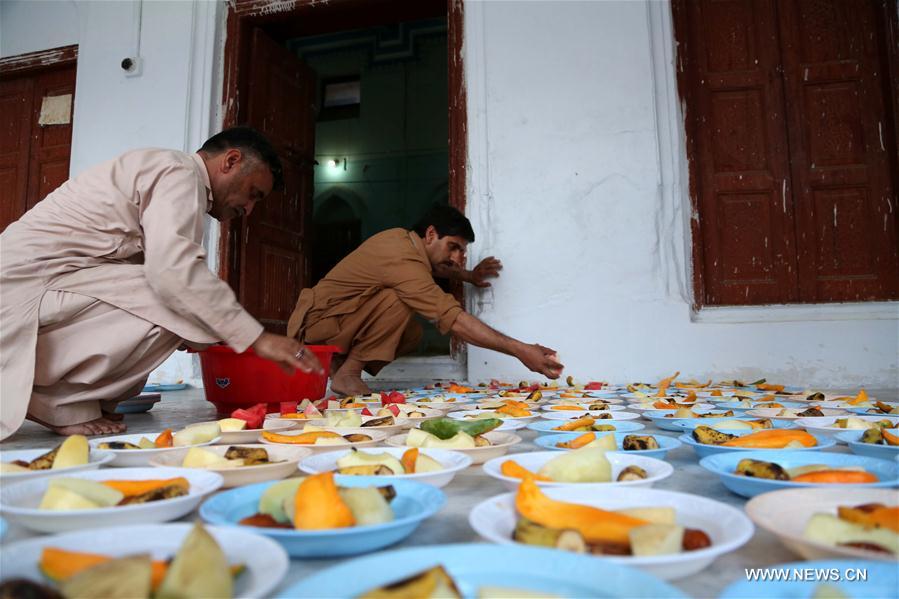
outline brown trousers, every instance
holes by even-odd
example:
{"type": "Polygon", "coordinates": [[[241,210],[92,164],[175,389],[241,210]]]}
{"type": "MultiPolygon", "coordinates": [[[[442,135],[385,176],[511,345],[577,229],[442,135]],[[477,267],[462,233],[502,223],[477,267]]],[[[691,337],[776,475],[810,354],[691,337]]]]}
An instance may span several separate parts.
{"type": "Polygon", "coordinates": [[[86,422],[101,417],[101,411],[114,411],[116,403],[138,394],[145,384],[149,373],[174,352],[182,340],[169,331],[111,305],[81,294],[48,290],[41,301],[33,387],[28,409],[29,414],[51,425],[62,426],[86,422]]]}
{"type": "Polygon", "coordinates": [[[415,351],[422,337],[422,328],[413,318],[413,311],[402,302],[392,289],[383,289],[366,301],[353,313],[333,317],[316,322],[306,328],[303,334],[303,343],[335,345],[342,348],[346,354],[365,363],[365,370],[374,375],[397,357],[415,351]]]}

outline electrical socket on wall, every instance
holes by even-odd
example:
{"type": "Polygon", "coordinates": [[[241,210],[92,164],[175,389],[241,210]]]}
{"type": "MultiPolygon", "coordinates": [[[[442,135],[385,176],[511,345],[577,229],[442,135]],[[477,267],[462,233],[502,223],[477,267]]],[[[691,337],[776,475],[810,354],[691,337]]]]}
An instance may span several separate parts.
{"type": "Polygon", "coordinates": [[[138,56],[132,56],[122,59],[120,66],[124,72],[126,77],[133,77],[140,76],[142,72],[142,58],[138,56]]]}

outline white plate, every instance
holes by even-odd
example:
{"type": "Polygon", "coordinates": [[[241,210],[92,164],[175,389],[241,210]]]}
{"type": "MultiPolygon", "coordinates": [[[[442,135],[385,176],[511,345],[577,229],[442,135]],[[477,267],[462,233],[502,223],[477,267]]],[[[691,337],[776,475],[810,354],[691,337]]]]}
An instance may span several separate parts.
{"type": "MultiPolygon", "coordinates": [[[[648,487],[670,476],[674,470],[672,465],[662,460],[644,456],[638,456],[622,452],[607,452],[606,455],[612,467],[612,482],[578,483],[535,481],[541,488],[550,488],[571,486],[592,488],[596,492],[603,493],[606,489],[614,487],[648,487]],[[648,478],[642,480],[618,482],[615,479],[624,468],[631,465],[641,467],[647,472],[648,478]]],[[[535,473],[549,460],[571,454],[563,452],[551,450],[545,451],[512,454],[492,459],[483,464],[483,469],[487,475],[503,482],[508,489],[515,491],[522,480],[506,476],[501,473],[502,462],[513,460],[526,469],[535,473]]]]}
{"type": "MultiPolygon", "coordinates": [[[[96,469],[112,461],[115,457],[112,453],[101,450],[90,449],[88,464],[56,469],[40,470],[30,470],[26,472],[10,472],[0,474],[0,485],[50,476],[67,475],[72,473],[96,469]]],[[[0,461],[7,462],[18,460],[29,462],[53,449],[45,449],[7,450],[0,451],[0,461]]]]}
{"type": "MultiPolygon", "coordinates": [[[[368,441],[336,445],[294,444],[282,443],[278,443],[261,438],[260,443],[267,445],[297,447],[309,448],[314,454],[338,450],[346,450],[354,447],[358,448],[371,447],[383,442],[387,437],[386,433],[378,431],[373,431],[366,429],[334,429],[328,428],[327,430],[338,433],[342,435],[354,433],[359,433],[369,435],[372,440],[368,441]]],[[[302,431],[289,431],[286,435],[291,436],[300,435],[302,431]]]]}
{"type": "Polygon", "coordinates": [[[609,404],[606,409],[600,410],[588,410],[588,406],[592,404],[546,404],[540,407],[540,410],[547,412],[564,414],[585,411],[592,413],[612,412],[623,411],[628,408],[622,405],[613,405],[609,404]],[[568,407],[570,406],[577,407],[577,410],[567,409],[559,409],[568,407]]]}
{"type": "Polygon", "coordinates": [[[200,470],[180,468],[147,468],[107,469],[76,473],[72,477],[97,481],[110,480],[147,480],[183,477],[189,481],[190,487],[188,494],[184,496],[138,504],[103,508],[60,511],[37,509],[51,479],[47,478],[27,481],[0,489],[0,510],[6,518],[27,528],[41,532],[61,532],[86,528],[98,528],[138,523],[163,522],[179,518],[189,513],[208,495],[221,487],[224,479],[218,474],[200,470]]]}
{"type": "MultiPolygon", "coordinates": [[[[264,444],[242,444],[241,447],[262,448],[268,452],[269,460],[277,463],[229,468],[199,468],[197,469],[218,473],[223,477],[223,488],[229,488],[267,481],[281,479],[289,476],[297,471],[299,462],[313,453],[311,449],[301,446],[295,446],[264,444]]],[[[158,467],[182,467],[182,462],[189,449],[187,448],[165,453],[150,460],[150,465],[158,467]]],[[[219,445],[209,447],[204,449],[223,457],[231,445],[219,445]]]]}
{"type": "MultiPolygon", "coordinates": [[[[642,415],[644,412],[655,411],[662,409],[668,409],[666,408],[659,408],[649,404],[645,408],[643,404],[632,404],[627,405],[627,410],[636,411],[642,415]]],[[[715,404],[703,403],[698,403],[694,404],[688,404],[691,409],[703,412],[709,410],[716,409],[715,404]]]]}
{"type": "MultiPolygon", "coordinates": [[[[140,553],[150,553],[153,559],[163,560],[173,557],[193,525],[184,523],[123,526],[98,530],[86,530],[28,539],[6,545],[0,559],[0,570],[5,578],[26,578],[46,585],[46,579],[39,570],[38,565],[42,551],[46,546],[75,551],[85,551],[119,557],[140,553]]],[[[278,543],[266,537],[248,532],[238,527],[206,526],[206,530],[214,537],[232,565],[245,564],[245,570],[234,580],[234,597],[265,597],[276,588],[287,573],[289,562],[285,551],[278,543]]]]}
{"type": "Polygon", "coordinates": [[[443,410],[426,407],[408,403],[406,404],[396,404],[400,410],[403,418],[407,419],[407,424],[415,426],[414,425],[421,422],[438,418],[443,416],[444,412],[443,410]],[[408,412],[417,411],[424,413],[425,417],[412,417],[408,416],[408,412]]]}
{"type": "MultiPolygon", "coordinates": [[[[456,473],[468,467],[472,462],[472,458],[460,452],[441,449],[427,449],[421,448],[420,453],[429,456],[442,464],[445,468],[441,471],[388,476],[376,476],[376,480],[411,480],[431,485],[439,488],[447,485],[454,477],[456,473]]],[[[301,471],[311,474],[333,471],[337,469],[337,460],[348,454],[347,451],[322,453],[308,457],[301,461],[300,466],[301,471]]],[[[384,447],[364,450],[365,453],[374,454],[388,453],[399,460],[408,448],[400,447],[384,447]]]]}
{"type": "MultiPolygon", "coordinates": [[[[801,428],[805,428],[808,432],[834,435],[838,433],[854,430],[863,430],[861,429],[851,429],[841,428],[833,426],[836,417],[818,417],[800,418],[794,421],[797,426],[801,428]]],[[[850,414],[839,418],[853,417],[868,422],[876,422],[882,420],[888,420],[892,422],[895,428],[899,423],[899,417],[895,416],[881,415],[854,415],[850,414]]]]}
{"type": "Polygon", "coordinates": [[[808,521],[814,513],[827,513],[835,515],[838,506],[855,506],[870,503],[881,503],[887,505],[896,505],[898,492],[894,489],[858,488],[854,489],[845,487],[838,488],[819,487],[777,490],[756,496],[745,504],[746,514],[760,527],[776,535],[786,547],[806,559],[811,560],[837,557],[894,561],[897,556],[850,547],[841,547],[817,543],[804,538],[803,534],[808,521]]]}
{"type": "MultiPolygon", "coordinates": [[[[760,418],[766,418],[774,420],[798,420],[805,417],[797,416],[781,416],[777,415],[782,411],[782,408],[755,408],[747,411],[745,415],[760,418]]],[[[846,410],[821,408],[823,417],[842,417],[850,415],[846,410]]],[[[797,411],[804,411],[804,408],[791,408],[797,411]]]]}
{"type": "MultiPolygon", "coordinates": [[[[263,430],[274,432],[282,432],[287,430],[291,430],[297,427],[297,421],[284,421],[280,419],[276,420],[264,420],[262,429],[245,429],[237,431],[222,431],[217,443],[218,445],[255,443],[258,441],[263,430]]],[[[218,423],[218,421],[210,421],[210,423],[218,423]]]]}
{"type": "MultiPolygon", "coordinates": [[[[542,489],[551,499],[612,510],[640,507],[670,507],[676,510],[678,523],[686,527],[703,530],[710,537],[712,545],[704,549],[668,555],[635,557],[631,556],[594,556],[595,558],[637,568],[667,580],[683,578],[699,572],[711,564],[718,556],[734,551],[743,545],[752,537],[754,529],[752,522],[738,509],[717,501],[696,495],[655,489],[610,487],[598,493],[595,487],[570,486],[562,488],[542,489]]],[[[469,522],[477,534],[490,541],[503,544],[511,544],[517,516],[514,504],[515,493],[506,493],[487,499],[476,506],[470,513],[469,522]]]]}
{"type": "MultiPolygon", "coordinates": [[[[611,414],[611,420],[634,420],[640,418],[640,414],[625,411],[601,412],[574,411],[565,413],[559,412],[541,412],[540,416],[545,419],[552,420],[572,420],[586,416],[602,414],[611,414]]],[[[610,419],[597,419],[598,424],[610,419]]]]}
{"type": "MultiPolygon", "coordinates": [[[[496,430],[515,430],[524,426],[540,417],[540,413],[536,411],[536,407],[531,410],[532,415],[524,417],[515,417],[499,414],[491,417],[502,419],[504,424],[496,430]],[[513,424],[519,425],[512,428],[505,426],[513,424]]],[[[450,412],[447,416],[456,420],[475,421],[478,419],[468,418],[465,416],[476,416],[492,410],[465,410],[461,411],[450,412]]]]}
{"type": "MultiPolygon", "coordinates": [[[[111,453],[115,458],[106,465],[113,467],[141,467],[148,466],[150,459],[177,448],[134,449],[116,450],[98,450],[97,447],[100,443],[117,441],[122,442],[129,442],[137,445],[141,438],[146,438],[152,442],[160,433],[137,433],[98,438],[89,440],[90,447],[92,452],[96,450],[111,453]]],[[[206,446],[217,443],[221,437],[216,437],[210,441],[185,447],[206,446]]]]}
{"type": "MultiPolygon", "coordinates": [[[[468,456],[472,458],[472,464],[482,464],[486,461],[506,454],[513,445],[520,443],[522,439],[518,435],[495,430],[481,435],[491,442],[490,446],[461,449],[451,449],[468,456]]],[[[386,445],[393,447],[410,447],[405,444],[407,433],[403,433],[387,438],[386,445]]]]}

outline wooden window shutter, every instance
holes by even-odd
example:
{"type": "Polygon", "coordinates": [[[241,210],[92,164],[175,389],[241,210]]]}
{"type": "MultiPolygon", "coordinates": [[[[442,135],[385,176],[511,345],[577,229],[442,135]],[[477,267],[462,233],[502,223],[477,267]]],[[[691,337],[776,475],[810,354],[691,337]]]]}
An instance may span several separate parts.
{"type": "Polygon", "coordinates": [[[886,3],[867,0],[674,0],[675,34],[679,44],[679,85],[685,104],[692,191],[698,219],[694,219],[695,298],[698,304],[727,305],[891,299],[896,297],[899,280],[896,234],[896,139],[890,99],[887,30],[881,21],[887,14],[886,3]]]}

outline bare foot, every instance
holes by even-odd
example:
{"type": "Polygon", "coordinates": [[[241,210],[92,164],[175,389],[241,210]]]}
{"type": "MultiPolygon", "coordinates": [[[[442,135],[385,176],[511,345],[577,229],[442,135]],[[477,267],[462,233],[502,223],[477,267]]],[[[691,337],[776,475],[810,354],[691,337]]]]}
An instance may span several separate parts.
{"type": "Polygon", "coordinates": [[[27,416],[27,418],[47,428],[57,434],[65,436],[79,434],[88,436],[97,435],[105,435],[122,433],[127,430],[127,425],[121,422],[115,422],[103,417],[83,423],[61,426],[55,426],[51,425],[31,416],[27,416]]]}
{"type": "Polygon", "coordinates": [[[371,389],[361,380],[361,376],[344,375],[336,374],[331,381],[331,391],[336,394],[345,396],[352,395],[368,395],[372,393],[371,389]]]}

